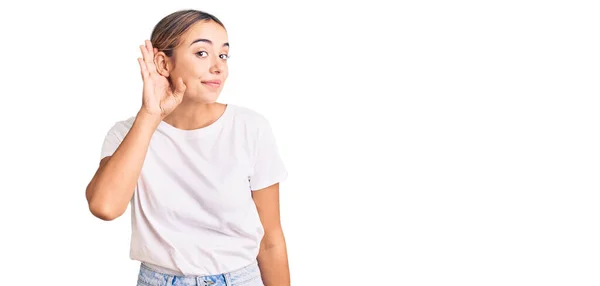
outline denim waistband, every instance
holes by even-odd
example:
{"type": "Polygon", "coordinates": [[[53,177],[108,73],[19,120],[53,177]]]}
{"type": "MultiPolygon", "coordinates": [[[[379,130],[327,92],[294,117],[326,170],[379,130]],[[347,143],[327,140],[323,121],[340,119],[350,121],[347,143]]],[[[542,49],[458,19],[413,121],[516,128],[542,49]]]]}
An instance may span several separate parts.
{"type": "Polygon", "coordinates": [[[141,263],[138,281],[149,285],[164,286],[169,286],[173,285],[182,286],[203,286],[256,285],[262,285],[260,270],[256,261],[253,263],[240,269],[226,273],[214,275],[201,276],[169,274],[167,271],[160,271],[145,263],[141,263]],[[248,283],[253,281],[256,283],[249,284],[248,283]]]}
{"type": "Polygon", "coordinates": [[[141,264],[150,270],[161,274],[167,274],[177,276],[184,276],[183,273],[166,268],[160,266],[145,262],[141,262],[143,263],[141,264]]]}

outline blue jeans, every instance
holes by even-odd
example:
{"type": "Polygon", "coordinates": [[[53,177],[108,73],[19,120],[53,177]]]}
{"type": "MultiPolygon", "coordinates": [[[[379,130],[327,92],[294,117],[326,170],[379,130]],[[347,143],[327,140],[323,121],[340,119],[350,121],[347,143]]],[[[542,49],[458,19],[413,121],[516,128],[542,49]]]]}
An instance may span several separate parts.
{"type": "Polygon", "coordinates": [[[254,263],[241,269],[227,273],[207,276],[180,276],[161,273],[154,271],[142,263],[140,269],[137,284],[137,286],[222,286],[264,286],[261,277],[260,270],[257,263],[254,263]]]}

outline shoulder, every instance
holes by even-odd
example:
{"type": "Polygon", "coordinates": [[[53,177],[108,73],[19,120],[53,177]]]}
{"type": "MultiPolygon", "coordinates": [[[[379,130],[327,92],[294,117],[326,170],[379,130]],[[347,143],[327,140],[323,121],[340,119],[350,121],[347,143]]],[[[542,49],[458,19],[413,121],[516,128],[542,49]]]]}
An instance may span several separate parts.
{"type": "Polygon", "coordinates": [[[245,139],[253,143],[255,147],[267,144],[268,145],[275,141],[275,136],[270,121],[267,116],[260,112],[250,108],[241,106],[234,106],[234,119],[237,132],[245,133],[245,139]]]}
{"type": "Polygon", "coordinates": [[[131,116],[130,118],[118,120],[112,124],[112,125],[108,131],[108,135],[114,135],[118,137],[124,137],[131,128],[136,118],[135,116],[131,116]]]}
{"type": "Polygon", "coordinates": [[[228,104],[233,110],[235,120],[236,124],[240,124],[249,129],[255,131],[259,131],[269,127],[270,124],[268,118],[263,114],[251,108],[243,106],[228,104]]]}

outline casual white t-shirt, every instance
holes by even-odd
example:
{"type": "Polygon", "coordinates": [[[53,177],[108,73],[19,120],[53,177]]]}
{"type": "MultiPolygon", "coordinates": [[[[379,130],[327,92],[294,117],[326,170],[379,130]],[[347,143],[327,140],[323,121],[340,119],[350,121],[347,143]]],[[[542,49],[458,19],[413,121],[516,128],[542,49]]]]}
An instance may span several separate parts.
{"type": "MultiPolygon", "coordinates": [[[[268,120],[260,114],[245,107],[228,104],[222,116],[209,126],[194,130],[182,130],[162,121],[153,134],[135,191],[130,203],[132,226],[130,258],[147,264],[173,274],[194,275],[211,275],[229,272],[246,266],[256,261],[261,240],[264,232],[250,192],[267,187],[284,180],[288,174],[279,154],[275,138],[268,120]]],[[[109,130],[102,147],[101,158],[112,155],[133,124],[135,117],[117,123],[109,130]]]]}

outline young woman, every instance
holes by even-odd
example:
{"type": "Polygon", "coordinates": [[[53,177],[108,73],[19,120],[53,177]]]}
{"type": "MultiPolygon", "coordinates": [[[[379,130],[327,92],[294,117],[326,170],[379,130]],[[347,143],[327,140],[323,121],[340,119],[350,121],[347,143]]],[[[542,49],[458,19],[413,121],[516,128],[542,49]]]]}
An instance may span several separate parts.
{"type": "Polygon", "coordinates": [[[131,203],[132,232],[130,257],[141,262],[137,285],[290,285],[286,245],[279,217],[279,182],[286,178],[287,172],[278,152],[276,141],[268,120],[258,113],[241,106],[216,102],[228,75],[227,63],[229,46],[227,32],[223,24],[212,15],[194,9],[171,13],[156,24],[149,41],[140,47],[143,57],[138,59],[143,81],[143,99],[141,107],[135,116],[116,123],[109,131],[102,146],[100,166],[88,186],[86,194],[91,213],[102,220],[112,220],[122,215],[131,203]]]}

